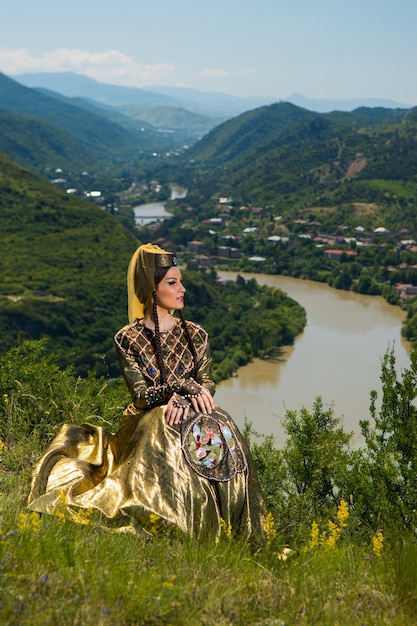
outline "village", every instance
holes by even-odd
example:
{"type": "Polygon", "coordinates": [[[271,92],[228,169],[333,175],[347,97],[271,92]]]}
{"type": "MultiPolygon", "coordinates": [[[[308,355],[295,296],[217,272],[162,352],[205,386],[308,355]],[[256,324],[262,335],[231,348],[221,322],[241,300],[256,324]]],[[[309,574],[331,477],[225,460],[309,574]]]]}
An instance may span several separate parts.
{"type": "MultiPolygon", "coordinates": [[[[323,225],[319,220],[273,216],[271,208],[236,204],[231,197],[220,197],[212,204],[212,216],[203,218],[184,198],[176,199],[172,215],[183,215],[180,226],[172,228],[173,234],[183,230],[187,235],[179,240],[199,266],[211,266],[217,264],[239,267],[257,272],[271,271],[271,261],[283,254],[291,256],[306,257],[320,254],[324,261],[345,266],[350,263],[370,266],[372,260],[380,260],[378,281],[393,285],[398,296],[408,298],[417,295],[417,242],[408,229],[404,228],[396,232],[371,222],[367,225],[349,226],[342,224],[333,229],[331,233],[323,232],[323,225]]],[[[178,238],[166,233],[160,237],[161,223],[170,219],[169,213],[144,226],[137,225],[138,232],[153,235],[160,244],[169,247],[178,246],[178,238]]],[[[315,208],[306,208],[303,212],[307,215],[315,213],[315,208]]]]}

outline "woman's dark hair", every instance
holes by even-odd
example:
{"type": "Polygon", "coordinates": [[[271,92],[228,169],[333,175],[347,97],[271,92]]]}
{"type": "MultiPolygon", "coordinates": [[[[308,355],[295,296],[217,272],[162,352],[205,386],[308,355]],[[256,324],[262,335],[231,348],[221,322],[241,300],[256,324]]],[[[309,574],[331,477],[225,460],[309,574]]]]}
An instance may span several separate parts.
{"type": "MultiPolygon", "coordinates": [[[[157,267],[154,271],[154,275],[155,289],[153,293],[153,315],[155,328],[154,341],[154,347],[160,373],[160,384],[165,384],[167,381],[167,375],[162,353],[161,340],[160,335],[159,320],[157,310],[156,288],[168,271],[169,267],[157,267]]],[[[187,339],[188,345],[193,357],[193,366],[192,377],[196,376],[195,375],[198,356],[196,349],[187,326],[186,321],[181,310],[177,310],[187,339]]]]}

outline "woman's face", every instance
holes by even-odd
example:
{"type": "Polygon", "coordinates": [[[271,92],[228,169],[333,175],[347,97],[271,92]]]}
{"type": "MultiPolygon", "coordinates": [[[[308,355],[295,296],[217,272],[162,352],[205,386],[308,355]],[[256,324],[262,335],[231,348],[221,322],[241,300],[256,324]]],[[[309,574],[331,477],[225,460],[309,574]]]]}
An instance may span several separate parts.
{"type": "Polygon", "coordinates": [[[167,310],[178,309],[182,309],[184,305],[184,295],[186,290],[182,282],[182,277],[180,269],[176,267],[170,267],[163,278],[158,284],[156,289],[157,305],[162,308],[167,310]]]}

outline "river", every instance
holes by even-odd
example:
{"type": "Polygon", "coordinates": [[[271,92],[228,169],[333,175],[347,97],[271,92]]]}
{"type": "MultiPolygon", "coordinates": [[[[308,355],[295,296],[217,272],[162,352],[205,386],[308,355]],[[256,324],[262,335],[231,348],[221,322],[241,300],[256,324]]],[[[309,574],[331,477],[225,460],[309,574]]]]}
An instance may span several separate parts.
{"type": "MultiPolygon", "coordinates": [[[[362,295],[334,289],[323,283],[274,275],[252,274],[242,273],[243,278],[254,278],[260,283],[280,288],[306,309],[307,323],[303,334],[297,337],[294,345],[283,349],[280,356],[273,360],[263,360],[257,359],[238,370],[237,376],[219,384],[216,393],[216,401],[231,413],[238,425],[243,428],[246,418],[259,433],[274,435],[275,444],[280,448],[285,442],[285,432],[280,421],[287,410],[299,410],[303,407],[310,411],[317,396],[321,396],[325,408],[333,407],[335,416],[341,418],[345,432],[354,431],[353,445],[359,446],[363,444],[358,420],[369,419],[370,392],[374,389],[380,392],[381,361],[387,348],[393,345],[399,372],[409,366],[409,345],[401,336],[401,324],[406,314],[399,308],[388,304],[382,297],[362,295]]],[[[235,280],[236,273],[219,271],[219,277],[235,280]]]]}
{"type": "MultiPolygon", "coordinates": [[[[151,203],[147,203],[133,207],[133,211],[135,216],[135,222],[136,226],[146,226],[154,222],[163,221],[172,217],[172,214],[166,211],[165,206],[165,202],[153,202],[151,203]]],[[[171,184],[171,194],[170,199],[172,200],[186,197],[187,190],[177,185],[171,184]]]]}
{"type": "MultiPolygon", "coordinates": [[[[246,278],[254,278],[262,284],[279,287],[306,309],[307,323],[303,334],[296,338],[294,345],[283,349],[279,357],[273,360],[258,359],[239,369],[236,376],[218,385],[215,400],[231,413],[239,426],[243,427],[246,420],[250,421],[258,432],[274,436],[276,445],[280,448],[285,442],[285,433],[281,421],[287,410],[299,410],[303,407],[310,411],[317,396],[321,396],[325,408],[332,407],[336,416],[341,418],[345,430],[354,432],[354,445],[362,445],[359,420],[369,419],[370,392],[374,389],[380,392],[381,359],[389,346],[393,346],[399,372],[409,366],[409,345],[401,336],[401,326],[406,314],[398,307],[390,305],[381,297],[362,295],[330,288],[327,284],[275,275],[241,273],[246,278]]],[[[134,209],[137,226],[171,217],[161,201],[138,206],[134,209]]],[[[171,199],[186,197],[187,192],[182,187],[171,185],[171,199]]],[[[220,277],[235,280],[237,273],[218,271],[220,277]]]]}

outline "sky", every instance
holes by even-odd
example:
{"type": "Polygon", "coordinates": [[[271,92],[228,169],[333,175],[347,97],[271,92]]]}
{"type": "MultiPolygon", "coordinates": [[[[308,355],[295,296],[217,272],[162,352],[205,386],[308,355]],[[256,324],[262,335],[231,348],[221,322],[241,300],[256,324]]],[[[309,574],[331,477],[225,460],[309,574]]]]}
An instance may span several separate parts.
{"type": "Polygon", "coordinates": [[[0,0],[0,71],[8,75],[32,72],[76,72],[106,83],[139,87],[164,86],[186,87],[212,92],[222,92],[241,97],[269,97],[285,99],[295,93],[317,99],[384,98],[408,105],[417,105],[417,0],[277,0],[75,0],[0,0]]]}

